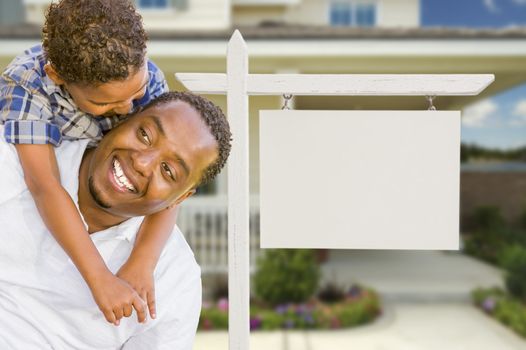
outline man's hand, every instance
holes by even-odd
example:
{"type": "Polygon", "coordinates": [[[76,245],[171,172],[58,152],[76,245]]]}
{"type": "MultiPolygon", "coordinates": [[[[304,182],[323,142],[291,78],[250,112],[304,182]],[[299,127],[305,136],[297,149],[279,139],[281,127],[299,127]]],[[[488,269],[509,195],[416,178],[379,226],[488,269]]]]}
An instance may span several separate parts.
{"type": "Polygon", "coordinates": [[[134,288],[125,281],[117,277],[110,273],[105,273],[94,281],[90,286],[95,301],[104,315],[107,321],[118,326],[122,317],[131,317],[133,307],[137,313],[137,320],[141,323],[146,321],[146,303],[134,289],[134,288]]]}
{"type": "Polygon", "coordinates": [[[119,270],[116,275],[120,278],[127,282],[132,286],[142,299],[146,301],[152,319],[156,319],[155,291],[153,273],[153,269],[143,264],[137,263],[130,259],[119,270]]]}

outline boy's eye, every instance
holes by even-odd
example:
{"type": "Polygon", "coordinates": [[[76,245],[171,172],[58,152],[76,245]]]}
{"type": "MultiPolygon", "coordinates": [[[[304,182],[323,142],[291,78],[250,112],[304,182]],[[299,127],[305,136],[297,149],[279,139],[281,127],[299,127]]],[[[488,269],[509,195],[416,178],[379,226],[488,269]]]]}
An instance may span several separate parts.
{"type": "Polygon", "coordinates": [[[139,128],[139,133],[142,140],[145,144],[150,145],[151,143],[150,139],[147,133],[143,128],[139,128]]]}
{"type": "Polygon", "coordinates": [[[161,162],[161,166],[163,170],[167,175],[168,176],[173,180],[175,180],[175,176],[168,165],[168,164],[163,162],[162,164],[161,162]]]}

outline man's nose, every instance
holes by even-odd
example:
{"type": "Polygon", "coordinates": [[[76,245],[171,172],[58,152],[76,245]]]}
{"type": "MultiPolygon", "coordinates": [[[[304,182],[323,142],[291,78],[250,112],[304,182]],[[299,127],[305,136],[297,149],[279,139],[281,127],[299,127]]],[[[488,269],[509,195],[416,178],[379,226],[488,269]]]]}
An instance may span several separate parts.
{"type": "Polygon", "coordinates": [[[157,163],[158,155],[158,151],[151,149],[147,149],[145,150],[141,150],[131,153],[132,164],[135,170],[139,173],[144,177],[149,177],[155,169],[157,163]]]}

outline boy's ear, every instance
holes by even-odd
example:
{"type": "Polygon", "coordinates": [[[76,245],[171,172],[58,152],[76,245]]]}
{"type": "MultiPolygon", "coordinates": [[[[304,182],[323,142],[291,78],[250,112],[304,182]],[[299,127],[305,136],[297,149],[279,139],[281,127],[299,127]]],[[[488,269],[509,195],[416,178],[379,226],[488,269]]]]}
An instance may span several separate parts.
{"type": "Polygon", "coordinates": [[[53,67],[50,62],[47,62],[44,67],[44,70],[51,80],[57,85],[61,85],[65,83],[65,82],[56,71],[53,67]]]}
{"type": "Polygon", "coordinates": [[[186,199],[190,197],[191,196],[196,193],[196,189],[192,189],[190,190],[181,196],[170,205],[169,208],[174,207],[172,206],[178,205],[186,199]]]}

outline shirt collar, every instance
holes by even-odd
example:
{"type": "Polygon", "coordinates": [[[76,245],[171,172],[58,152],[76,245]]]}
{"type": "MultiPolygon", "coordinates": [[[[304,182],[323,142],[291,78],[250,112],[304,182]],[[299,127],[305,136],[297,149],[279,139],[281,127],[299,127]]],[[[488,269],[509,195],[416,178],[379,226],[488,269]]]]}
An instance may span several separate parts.
{"type": "Polygon", "coordinates": [[[96,232],[90,235],[94,241],[105,240],[124,240],[128,242],[133,244],[135,240],[138,229],[144,217],[133,217],[117,225],[109,228],[102,231],[96,232]]]}

